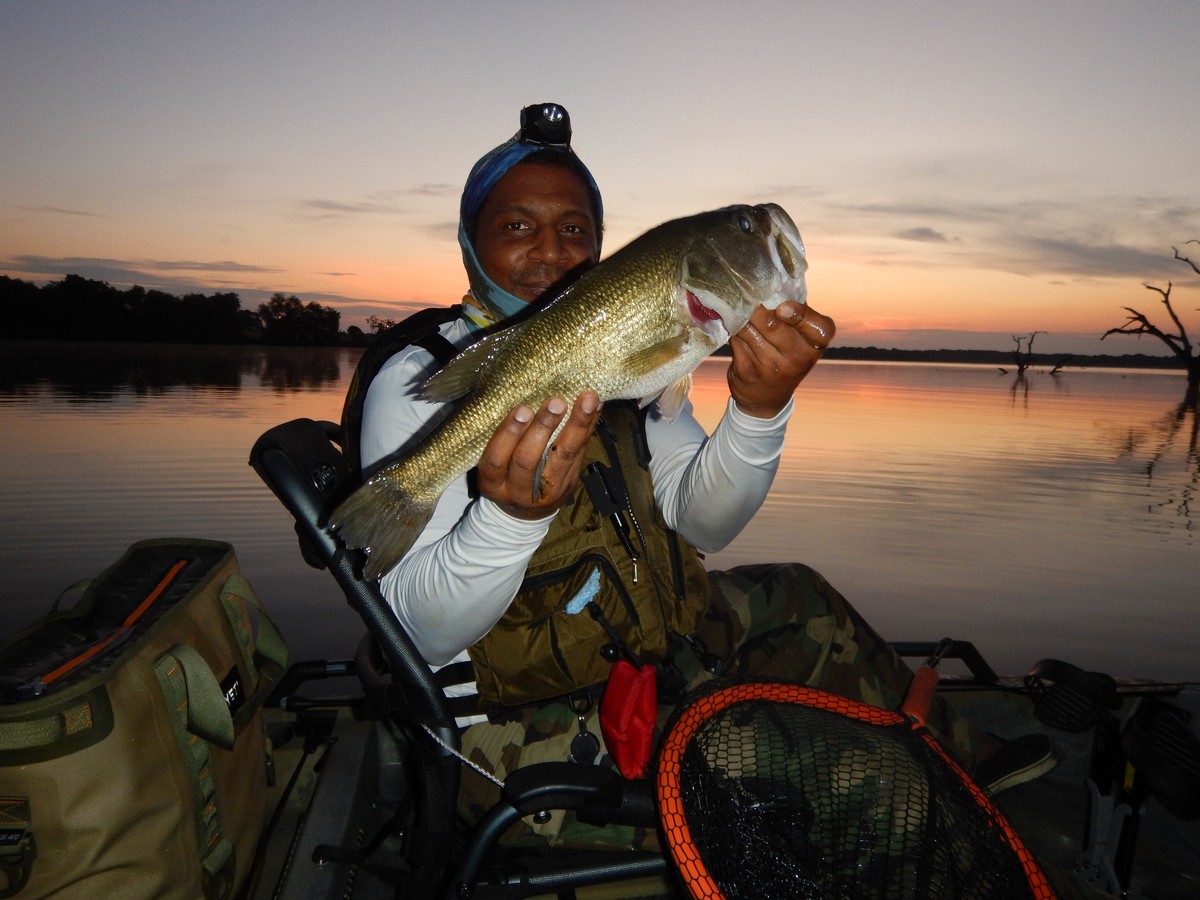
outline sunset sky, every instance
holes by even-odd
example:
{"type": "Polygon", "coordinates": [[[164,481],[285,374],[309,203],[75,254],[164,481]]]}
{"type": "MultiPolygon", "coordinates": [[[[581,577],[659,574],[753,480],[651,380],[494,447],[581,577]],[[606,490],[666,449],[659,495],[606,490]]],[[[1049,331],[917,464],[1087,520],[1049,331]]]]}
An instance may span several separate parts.
{"type": "Polygon", "coordinates": [[[1200,196],[1200,1],[1007,2],[645,2],[562,0],[328,3],[297,0],[4,0],[0,14],[0,273],[41,283],[72,273],[126,287],[135,283],[172,292],[235,290],[250,307],[277,291],[341,308],[343,326],[457,300],[465,286],[455,234],[458,194],[472,162],[514,132],[522,105],[558,100],[573,114],[576,148],[601,184],[608,214],[606,252],[663,220],[735,202],[778,201],[798,223],[808,246],[810,302],[837,320],[841,345],[1011,349],[1013,335],[1042,330],[1037,349],[1049,352],[1162,352],[1159,342],[1097,338],[1133,305],[1167,322],[1146,283],[1176,285],[1173,298],[1194,339],[1200,338],[1200,281],[1171,251],[1199,258],[1200,196]]]}

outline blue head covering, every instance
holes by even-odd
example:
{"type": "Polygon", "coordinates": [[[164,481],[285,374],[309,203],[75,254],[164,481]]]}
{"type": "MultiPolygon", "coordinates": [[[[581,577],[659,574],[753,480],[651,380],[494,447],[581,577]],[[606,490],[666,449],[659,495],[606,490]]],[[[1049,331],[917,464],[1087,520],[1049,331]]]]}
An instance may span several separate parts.
{"type": "MultiPolygon", "coordinates": [[[[522,310],[526,303],[500,287],[483,272],[470,239],[469,230],[485,200],[500,179],[517,164],[536,152],[554,152],[575,155],[570,146],[570,121],[566,109],[557,104],[543,103],[525,108],[521,114],[521,129],[510,139],[492,150],[476,162],[469,175],[461,197],[458,236],[472,295],[487,320],[500,321],[522,310]]],[[[599,189],[589,170],[575,156],[595,206],[597,217],[597,249],[599,249],[599,230],[602,224],[603,208],[599,189]]]]}

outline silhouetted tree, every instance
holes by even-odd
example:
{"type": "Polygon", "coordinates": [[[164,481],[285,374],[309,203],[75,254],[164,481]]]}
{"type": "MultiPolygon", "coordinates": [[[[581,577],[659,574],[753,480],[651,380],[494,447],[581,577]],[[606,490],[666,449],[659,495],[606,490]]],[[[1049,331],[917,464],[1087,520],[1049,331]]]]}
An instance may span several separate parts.
{"type": "Polygon", "coordinates": [[[1052,367],[1049,374],[1053,376],[1058,376],[1061,372],[1063,368],[1073,357],[1070,355],[1065,355],[1059,357],[1052,367]]]}
{"type": "Polygon", "coordinates": [[[0,275],[0,332],[10,339],[26,339],[35,338],[44,332],[46,314],[44,306],[39,300],[40,289],[31,282],[0,275]]]}
{"type": "Polygon", "coordinates": [[[52,315],[53,327],[48,337],[72,340],[122,340],[130,333],[131,315],[122,292],[107,283],[72,274],[60,281],[47,284],[42,290],[40,298],[52,315]]]}
{"type": "Polygon", "coordinates": [[[148,290],[139,285],[135,285],[126,292],[126,303],[132,314],[133,322],[126,339],[135,341],[158,342],[168,342],[174,340],[174,316],[178,300],[170,294],[154,289],[148,290]]]}
{"type": "Polygon", "coordinates": [[[1026,370],[1032,363],[1032,347],[1037,334],[1047,332],[1036,331],[1029,334],[1028,338],[1022,338],[1013,334],[1013,339],[1016,345],[1012,355],[1017,368],[1017,379],[1023,378],[1026,370]],[[1027,342],[1023,351],[1022,346],[1023,340],[1027,342]]]}
{"type": "Polygon", "coordinates": [[[276,293],[268,302],[259,306],[258,315],[262,322],[265,342],[276,344],[299,345],[316,345],[333,344],[337,343],[340,312],[334,309],[322,306],[316,302],[302,303],[297,297],[276,293]]]}
{"type": "Polygon", "coordinates": [[[190,293],[181,297],[136,285],[122,291],[104,282],[69,274],[60,281],[42,286],[0,275],[0,338],[23,339],[228,344],[265,340],[280,344],[335,345],[338,341],[339,311],[314,303],[302,304],[297,298],[277,294],[257,311],[242,309],[239,296],[234,292],[190,293]]]}
{"type": "Polygon", "coordinates": [[[397,321],[390,318],[381,318],[372,314],[366,321],[373,335],[378,335],[397,324],[397,321]]]}
{"type": "MultiPolygon", "coordinates": [[[[1157,338],[1167,345],[1175,356],[1183,362],[1187,373],[1187,396],[1194,399],[1200,392],[1200,360],[1187,335],[1186,329],[1173,307],[1171,300],[1172,283],[1168,282],[1165,289],[1147,283],[1142,286],[1160,295],[1169,317],[1179,333],[1165,332],[1152,323],[1146,315],[1131,307],[1124,307],[1130,315],[1124,326],[1110,329],[1101,336],[1102,340],[1111,334],[1150,335],[1157,338]]],[[[1178,248],[1173,247],[1174,257],[1189,266],[1195,274],[1200,275],[1200,266],[1187,257],[1180,254],[1178,248]]],[[[1187,242],[1200,245],[1200,241],[1192,240],[1187,242]]]]}
{"type": "Polygon", "coordinates": [[[200,343],[236,343],[241,339],[240,300],[236,293],[226,292],[208,296],[197,293],[187,294],[181,300],[180,328],[190,341],[200,343]]]}

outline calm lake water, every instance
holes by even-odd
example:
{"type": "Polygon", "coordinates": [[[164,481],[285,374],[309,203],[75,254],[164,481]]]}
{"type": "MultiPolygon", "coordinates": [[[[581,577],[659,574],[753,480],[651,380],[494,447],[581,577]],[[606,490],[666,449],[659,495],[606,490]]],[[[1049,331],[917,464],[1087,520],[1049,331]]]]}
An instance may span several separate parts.
{"type": "MultiPolygon", "coordinates": [[[[823,363],[802,386],[780,475],[759,517],[729,548],[707,559],[714,569],[758,561],[802,560],[823,572],[889,640],[972,639],[997,670],[1018,675],[1044,656],[1122,675],[1200,680],[1200,617],[1196,610],[1200,569],[1200,474],[1195,411],[1182,409],[1182,375],[1098,370],[1031,374],[1022,385],[992,367],[823,363]]],[[[19,630],[47,610],[63,587],[101,571],[137,539],[191,535],[233,543],[246,573],[290,640],[295,658],[349,656],[363,631],[326,573],[309,569],[299,557],[289,518],[246,463],[255,437],[272,425],[296,417],[336,419],[358,351],[345,350],[0,344],[0,422],[7,450],[0,459],[0,566],[4,577],[2,633],[19,630]]],[[[693,395],[700,419],[710,427],[724,410],[724,363],[713,359],[700,368],[693,395]]]]}

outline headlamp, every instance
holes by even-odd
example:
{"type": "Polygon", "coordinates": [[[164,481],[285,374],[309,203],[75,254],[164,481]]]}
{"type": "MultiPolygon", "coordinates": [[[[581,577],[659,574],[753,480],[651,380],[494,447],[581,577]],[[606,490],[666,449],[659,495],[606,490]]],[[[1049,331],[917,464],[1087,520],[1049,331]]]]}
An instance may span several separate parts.
{"type": "Polygon", "coordinates": [[[542,103],[529,106],[521,110],[520,119],[521,125],[518,137],[519,143],[570,149],[571,128],[569,114],[565,108],[555,103],[542,103]]]}

